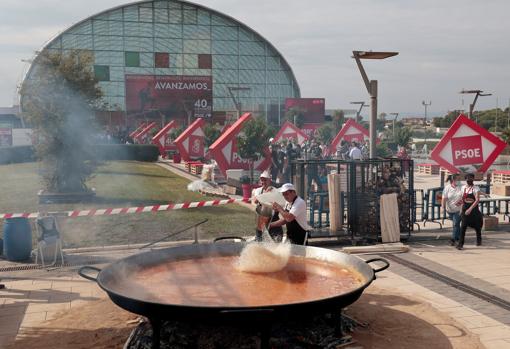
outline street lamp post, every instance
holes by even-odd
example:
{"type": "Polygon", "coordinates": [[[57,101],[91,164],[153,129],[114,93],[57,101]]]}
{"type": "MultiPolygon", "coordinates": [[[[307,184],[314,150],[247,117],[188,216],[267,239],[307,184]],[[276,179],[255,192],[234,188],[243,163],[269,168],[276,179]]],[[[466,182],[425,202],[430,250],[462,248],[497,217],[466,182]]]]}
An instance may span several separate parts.
{"type": "MultiPolygon", "coordinates": [[[[464,89],[459,92],[459,93],[464,94],[475,94],[475,97],[473,101],[469,106],[469,113],[468,115],[470,119],[472,119],[473,113],[474,108],[476,103],[479,96],[491,96],[492,94],[490,93],[484,94],[482,90],[464,90],[464,89]]],[[[476,121],[478,124],[478,117],[476,121]]]]}
{"type": "Polygon", "coordinates": [[[235,95],[234,92],[244,91],[248,91],[252,88],[248,87],[247,87],[228,86],[228,90],[237,112],[237,119],[239,119],[241,112],[241,103],[238,96],[235,95]]]}
{"type": "Polygon", "coordinates": [[[399,113],[390,113],[390,115],[394,115],[393,124],[392,123],[393,129],[392,127],[393,138],[394,143],[395,141],[395,126],[396,120],[398,117],[399,113]]]}
{"type": "Polygon", "coordinates": [[[367,107],[370,106],[363,101],[358,101],[356,102],[350,102],[350,104],[353,104],[360,105],[359,109],[356,113],[356,122],[358,122],[358,124],[361,120],[361,116],[360,114],[363,107],[367,107]]]}
{"type": "Polygon", "coordinates": [[[422,102],[422,106],[423,105],[425,109],[424,119],[424,123],[426,126],[427,122],[427,107],[431,105],[431,101],[430,100],[427,104],[424,99],[422,102]]]}
{"type": "Polygon", "coordinates": [[[353,51],[353,56],[359,69],[366,87],[371,99],[371,111],[369,133],[370,139],[369,158],[376,158],[376,135],[377,113],[377,105],[378,87],[377,80],[369,80],[361,62],[361,59],[383,59],[398,55],[398,52],[384,52],[362,51],[353,51]]]}

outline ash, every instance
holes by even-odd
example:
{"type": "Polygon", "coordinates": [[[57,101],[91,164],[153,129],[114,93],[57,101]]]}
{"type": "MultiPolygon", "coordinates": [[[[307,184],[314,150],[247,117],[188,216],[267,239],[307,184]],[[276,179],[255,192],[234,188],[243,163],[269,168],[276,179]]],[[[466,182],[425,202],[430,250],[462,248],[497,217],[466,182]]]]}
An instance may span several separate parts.
{"type": "MultiPolygon", "coordinates": [[[[209,325],[176,321],[164,321],[161,328],[161,349],[187,349],[191,348],[210,349],[259,349],[261,344],[261,335],[260,328],[255,325],[250,327],[209,325]]],[[[341,324],[329,314],[321,314],[304,319],[273,322],[268,346],[273,349],[317,349],[322,348],[333,349],[354,343],[349,335],[340,336],[339,325],[345,331],[352,332],[357,325],[365,326],[345,316],[341,316],[341,324]]],[[[148,321],[144,321],[135,328],[123,349],[152,349],[152,327],[148,321]]]]}

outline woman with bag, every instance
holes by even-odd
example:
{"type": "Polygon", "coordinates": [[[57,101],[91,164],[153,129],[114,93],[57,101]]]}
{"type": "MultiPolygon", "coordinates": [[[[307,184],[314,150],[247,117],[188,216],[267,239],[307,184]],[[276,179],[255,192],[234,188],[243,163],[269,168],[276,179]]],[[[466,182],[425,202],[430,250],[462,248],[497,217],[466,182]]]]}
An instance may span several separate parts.
{"type": "Polygon", "coordinates": [[[461,229],[459,242],[457,246],[457,250],[462,250],[465,238],[466,229],[471,226],[476,232],[476,245],[480,246],[482,243],[481,231],[483,223],[483,216],[479,209],[478,204],[480,200],[480,191],[479,187],[474,185],[474,174],[467,174],[465,177],[466,181],[466,185],[463,186],[461,190],[463,194],[462,198],[463,202],[461,213],[461,229]]]}

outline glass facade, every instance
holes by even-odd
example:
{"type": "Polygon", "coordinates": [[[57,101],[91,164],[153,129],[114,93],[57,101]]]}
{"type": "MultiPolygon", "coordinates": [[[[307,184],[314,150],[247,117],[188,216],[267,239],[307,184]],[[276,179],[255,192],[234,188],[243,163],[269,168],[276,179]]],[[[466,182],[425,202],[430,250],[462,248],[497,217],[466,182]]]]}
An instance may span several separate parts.
{"type": "Polygon", "coordinates": [[[112,9],[91,17],[70,28],[47,45],[46,49],[64,51],[75,49],[90,50],[94,55],[94,70],[104,94],[104,100],[112,110],[126,110],[126,76],[142,75],[151,76],[212,76],[212,109],[214,113],[223,112],[228,114],[236,111],[234,99],[239,103],[242,111],[251,111],[277,121],[282,117],[286,97],[300,97],[299,87],[289,65],[270,43],[245,25],[215,11],[185,2],[175,1],[148,1],[112,9]]]}

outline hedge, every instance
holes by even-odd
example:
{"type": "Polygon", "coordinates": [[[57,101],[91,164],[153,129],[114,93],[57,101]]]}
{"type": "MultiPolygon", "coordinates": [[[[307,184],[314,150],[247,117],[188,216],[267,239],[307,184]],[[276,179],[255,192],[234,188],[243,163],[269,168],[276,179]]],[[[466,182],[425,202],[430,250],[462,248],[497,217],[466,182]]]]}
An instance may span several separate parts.
{"type": "MultiPolygon", "coordinates": [[[[104,145],[93,145],[91,155],[93,155],[99,160],[130,160],[148,162],[154,162],[158,160],[159,150],[157,146],[153,145],[116,144],[106,144],[104,145]]],[[[36,160],[34,149],[32,146],[14,146],[12,147],[0,147],[0,164],[31,162],[36,160]]]]}

